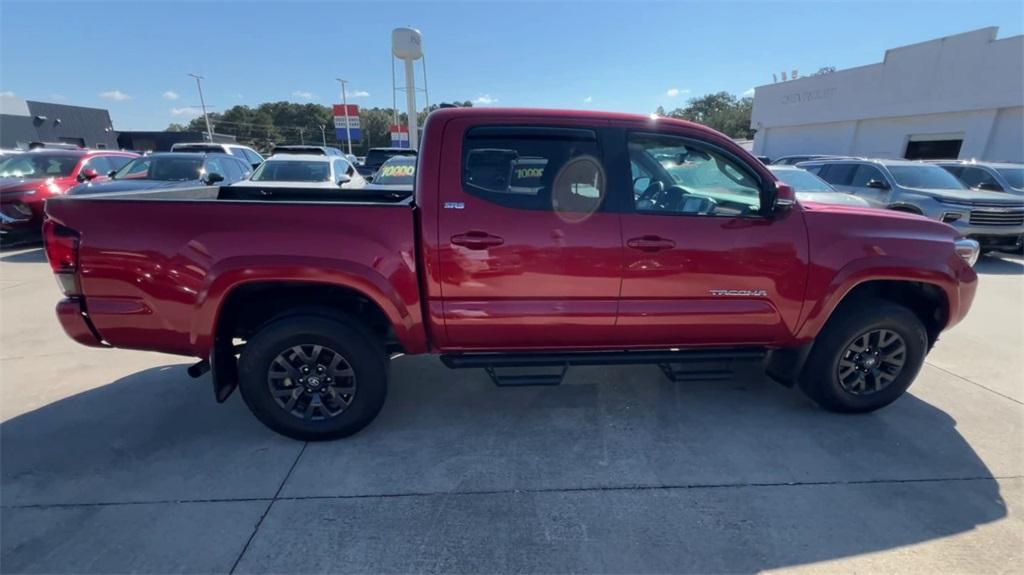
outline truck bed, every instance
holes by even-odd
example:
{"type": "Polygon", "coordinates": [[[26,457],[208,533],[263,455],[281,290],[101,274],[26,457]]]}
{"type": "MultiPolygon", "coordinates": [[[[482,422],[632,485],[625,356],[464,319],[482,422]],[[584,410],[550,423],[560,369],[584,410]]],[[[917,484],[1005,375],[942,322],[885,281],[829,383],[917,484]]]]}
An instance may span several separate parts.
{"type": "Polygon", "coordinates": [[[396,326],[395,335],[404,345],[425,345],[417,281],[414,212],[411,199],[394,199],[339,197],[321,200],[227,198],[223,188],[196,188],[60,198],[46,203],[49,218],[81,234],[79,257],[82,313],[102,342],[117,347],[161,351],[206,358],[212,346],[217,313],[232,290],[261,281],[330,282],[371,293],[396,326]]]}

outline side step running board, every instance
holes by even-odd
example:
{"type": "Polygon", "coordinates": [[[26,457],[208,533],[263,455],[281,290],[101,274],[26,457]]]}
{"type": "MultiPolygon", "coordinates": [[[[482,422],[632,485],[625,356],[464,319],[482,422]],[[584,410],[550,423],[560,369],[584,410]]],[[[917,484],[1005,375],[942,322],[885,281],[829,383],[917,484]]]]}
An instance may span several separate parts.
{"type": "Polygon", "coordinates": [[[562,382],[570,366],[628,365],[649,364],[659,365],[663,373],[672,381],[696,381],[729,379],[733,374],[732,363],[736,360],[755,360],[763,358],[765,351],[759,348],[727,348],[717,349],[549,353],[483,353],[443,354],[440,360],[448,367],[454,369],[483,368],[495,384],[501,386],[544,385],[557,385],[562,382]],[[561,368],[557,371],[509,374],[497,371],[503,368],[561,368]]]}

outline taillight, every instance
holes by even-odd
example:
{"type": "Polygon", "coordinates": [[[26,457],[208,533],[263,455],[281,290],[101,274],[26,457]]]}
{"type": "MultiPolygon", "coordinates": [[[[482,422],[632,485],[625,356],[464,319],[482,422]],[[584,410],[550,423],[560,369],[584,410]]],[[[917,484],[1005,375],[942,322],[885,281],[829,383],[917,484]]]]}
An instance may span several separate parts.
{"type": "Polygon", "coordinates": [[[48,219],[43,222],[43,235],[46,255],[52,270],[64,294],[71,296],[79,294],[77,277],[78,265],[78,256],[80,239],[79,232],[48,219]]]}

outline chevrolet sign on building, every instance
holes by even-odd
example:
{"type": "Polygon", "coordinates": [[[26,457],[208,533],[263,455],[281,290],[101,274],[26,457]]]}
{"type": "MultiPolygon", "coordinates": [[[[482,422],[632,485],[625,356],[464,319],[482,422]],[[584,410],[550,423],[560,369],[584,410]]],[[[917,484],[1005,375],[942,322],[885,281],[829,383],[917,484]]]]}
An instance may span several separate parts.
{"type": "Polygon", "coordinates": [[[786,155],[827,154],[885,158],[928,159],[969,159],[1020,162],[1024,159],[1024,36],[997,39],[998,28],[991,27],[887,50],[883,62],[756,87],[750,127],[756,130],[753,153],[774,159],[786,155]]]}

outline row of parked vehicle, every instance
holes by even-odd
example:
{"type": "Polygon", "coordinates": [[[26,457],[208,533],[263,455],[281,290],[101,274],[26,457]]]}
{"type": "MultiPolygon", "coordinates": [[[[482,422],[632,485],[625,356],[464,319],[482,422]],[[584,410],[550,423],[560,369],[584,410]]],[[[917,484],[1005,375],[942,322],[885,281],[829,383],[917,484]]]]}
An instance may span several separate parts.
{"type": "Polygon", "coordinates": [[[47,198],[59,195],[80,195],[148,190],[153,191],[205,186],[234,186],[264,189],[295,187],[333,189],[363,189],[395,190],[407,185],[411,192],[411,176],[402,180],[403,184],[396,187],[395,168],[388,168],[378,184],[370,184],[376,174],[391,156],[397,156],[411,166],[415,161],[415,151],[401,148],[372,148],[364,162],[333,147],[284,145],[275,147],[266,159],[252,148],[235,144],[209,143],[178,143],[168,152],[141,154],[127,151],[89,150],[67,145],[41,145],[25,152],[6,153],[0,160],[0,232],[6,242],[37,236],[43,219],[43,206],[47,198]]]}
{"type": "Polygon", "coordinates": [[[816,155],[780,157],[768,165],[770,170],[801,193],[814,195],[804,197],[806,201],[856,204],[922,215],[952,225],[962,236],[978,241],[983,250],[1021,251],[1024,232],[1024,164],[952,160],[919,161],[816,155]]]}

